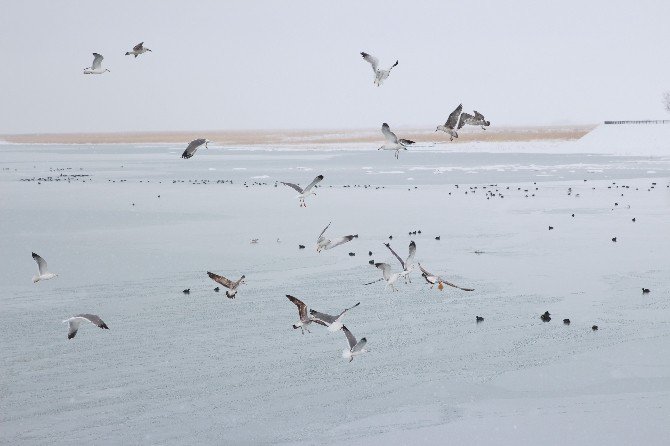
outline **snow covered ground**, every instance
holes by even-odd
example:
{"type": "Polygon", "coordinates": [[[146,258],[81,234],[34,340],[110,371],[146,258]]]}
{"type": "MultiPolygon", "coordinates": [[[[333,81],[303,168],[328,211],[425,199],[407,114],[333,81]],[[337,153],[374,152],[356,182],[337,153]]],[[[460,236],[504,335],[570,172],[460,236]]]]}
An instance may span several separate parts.
{"type": "Polygon", "coordinates": [[[202,149],[190,161],[178,158],[184,147],[170,145],[50,146],[0,145],[0,444],[495,444],[670,444],[670,157],[570,153],[563,144],[539,142],[476,151],[460,144],[458,153],[430,147],[394,155],[374,150],[294,148],[290,150],[202,149]],[[383,245],[391,234],[393,247],[404,256],[410,239],[417,243],[417,258],[425,267],[475,291],[430,289],[417,274],[395,294],[381,284],[361,285],[382,276],[367,260],[397,264],[383,245]],[[319,311],[333,313],[361,301],[344,322],[357,337],[367,337],[370,352],[348,363],[341,358],[345,337],[316,326],[304,336],[290,326],[298,320],[296,308],[284,296],[291,293],[319,311]],[[248,283],[233,301],[214,291],[207,270],[234,278],[246,273],[248,283]],[[85,325],[71,342],[62,320],[83,311],[101,315],[111,330],[85,325]],[[317,235],[330,220],[329,235],[359,234],[351,243],[317,255],[314,248],[317,235]],[[295,192],[275,180],[307,184],[319,173],[326,177],[306,208],[299,208],[295,192]],[[33,285],[30,279],[37,270],[30,251],[40,253],[60,277],[33,285]],[[552,321],[544,324],[538,316],[548,309],[552,321]]]}

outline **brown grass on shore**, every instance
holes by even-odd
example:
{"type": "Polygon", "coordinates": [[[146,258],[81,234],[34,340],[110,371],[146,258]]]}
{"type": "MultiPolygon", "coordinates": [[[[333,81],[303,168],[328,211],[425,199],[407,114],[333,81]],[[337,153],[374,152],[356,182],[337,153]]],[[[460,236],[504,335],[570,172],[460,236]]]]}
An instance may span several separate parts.
{"type": "MultiPolygon", "coordinates": [[[[196,138],[205,137],[220,145],[315,145],[345,143],[349,144],[362,143],[383,143],[383,137],[379,129],[366,129],[362,130],[291,130],[203,131],[104,133],[25,134],[0,136],[0,140],[14,143],[37,144],[41,143],[74,144],[132,143],[167,143],[184,144],[196,138]]],[[[506,141],[559,140],[572,140],[580,138],[593,129],[593,125],[569,126],[515,127],[495,127],[484,130],[477,128],[470,128],[459,130],[459,138],[453,143],[460,143],[478,141],[501,142],[506,141]]],[[[398,136],[419,142],[444,141],[448,140],[447,135],[441,132],[437,133],[424,130],[399,128],[394,130],[398,136]]]]}

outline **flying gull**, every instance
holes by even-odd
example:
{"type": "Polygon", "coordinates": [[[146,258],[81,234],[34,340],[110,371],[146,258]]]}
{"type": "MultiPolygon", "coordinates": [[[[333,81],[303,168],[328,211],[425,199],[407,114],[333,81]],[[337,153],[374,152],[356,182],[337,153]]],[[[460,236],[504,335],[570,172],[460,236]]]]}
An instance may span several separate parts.
{"type": "Polygon", "coordinates": [[[326,324],[320,320],[313,318],[308,316],[307,311],[307,306],[300,300],[290,295],[285,296],[298,307],[300,322],[292,325],[294,329],[301,328],[302,334],[306,331],[311,333],[307,327],[313,322],[322,325],[326,326],[326,324]]]}
{"type": "Polygon", "coordinates": [[[387,282],[386,288],[390,286],[393,291],[398,291],[394,284],[400,276],[401,273],[391,273],[391,266],[386,263],[376,263],[373,265],[382,271],[383,277],[374,281],[365,284],[363,285],[369,285],[383,280],[387,282]]]}
{"type": "Polygon", "coordinates": [[[348,308],[344,310],[338,315],[334,316],[319,312],[315,310],[310,310],[310,315],[315,319],[319,320],[324,323],[327,327],[328,331],[333,332],[337,331],[343,327],[342,320],[343,317],[346,312],[360,305],[360,302],[353,306],[348,308]]]}
{"type": "Polygon", "coordinates": [[[330,222],[323,230],[320,234],[317,240],[317,252],[321,252],[323,250],[328,250],[345,243],[350,241],[354,238],[358,238],[358,235],[347,235],[336,239],[331,241],[331,240],[324,237],[324,234],[329,227],[332,222],[330,222]]]}
{"type": "Polygon", "coordinates": [[[148,51],[151,52],[152,50],[143,46],[144,42],[140,42],[140,43],[134,46],[131,52],[126,52],[125,55],[134,55],[135,59],[139,55],[144,53],[148,51]]]}
{"type": "Polygon", "coordinates": [[[371,64],[373,71],[375,75],[374,84],[379,87],[383,82],[389,75],[392,68],[398,65],[398,60],[387,70],[379,69],[379,62],[377,58],[365,52],[360,53],[364,60],[371,64]]]}
{"type": "Polygon", "coordinates": [[[318,183],[324,179],[323,175],[318,175],[307,187],[303,189],[299,186],[293,183],[281,182],[283,184],[292,188],[300,194],[297,197],[300,203],[300,207],[306,207],[305,198],[310,195],[316,195],[316,192],[310,192],[313,187],[318,183]]]}
{"type": "Polygon", "coordinates": [[[83,74],[102,74],[111,70],[106,69],[102,69],[101,64],[104,58],[103,56],[97,53],[93,53],[94,59],[91,67],[85,68],[83,74]]]}
{"type": "Polygon", "coordinates": [[[398,139],[396,135],[391,131],[389,125],[383,122],[381,130],[386,140],[385,144],[381,146],[378,150],[394,150],[396,159],[399,159],[399,150],[407,150],[407,146],[414,144],[415,142],[411,140],[405,139],[398,139]]]}
{"type": "Polygon", "coordinates": [[[460,117],[459,123],[457,128],[460,129],[465,125],[470,125],[481,126],[482,130],[486,130],[485,127],[490,125],[490,121],[485,120],[484,116],[475,110],[475,115],[473,116],[468,113],[462,113],[460,117]]]}
{"type": "Polygon", "coordinates": [[[204,144],[207,149],[209,140],[203,138],[199,138],[194,140],[189,143],[187,147],[183,153],[181,157],[185,159],[191,158],[199,147],[204,144]]]}
{"type": "Polygon", "coordinates": [[[422,272],[422,276],[423,276],[427,283],[431,284],[431,289],[438,282],[438,286],[444,284],[465,291],[474,291],[474,289],[461,287],[443,279],[443,278],[432,274],[422,267],[419,262],[419,266],[422,272]]]}
{"type": "Polygon", "coordinates": [[[92,323],[98,327],[102,329],[109,329],[105,322],[101,320],[99,316],[91,314],[79,314],[75,316],[63,321],[63,323],[69,323],[68,339],[71,339],[75,337],[79,328],[80,324],[85,321],[92,323]]]}
{"type": "Polygon", "coordinates": [[[58,276],[58,274],[48,272],[47,262],[43,258],[37,254],[33,252],[31,257],[37,262],[39,274],[32,277],[33,284],[41,280],[48,280],[58,276]]]}
{"type": "Polygon", "coordinates": [[[365,337],[357,341],[356,339],[344,324],[341,329],[344,332],[348,342],[349,349],[344,349],[342,353],[343,358],[348,359],[350,363],[354,357],[367,352],[367,350],[363,347],[366,345],[367,341],[365,337]]]}
{"type": "Polygon", "coordinates": [[[445,124],[443,125],[437,125],[436,132],[440,130],[445,132],[450,135],[450,142],[454,138],[458,138],[458,134],[455,130],[458,124],[460,115],[462,110],[462,104],[460,104],[449,116],[445,124]]]}
{"type": "Polygon", "coordinates": [[[211,279],[229,289],[231,291],[226,291],[226,296],[231,299],[234,299],[236,295],[238,287],[242,284],[246,284],[245,280],[245,275],[242,275],[236,282],[232,282],[232,281],[224,277],[211,272],[206,272],[211,279]]]}
{"type": "Polygon", "coordinates": [[[385,245],[398,260],[404,270],[398,275],[404,278],[407,283],[407,281],[411,282],[410,273],[414,268],[413,262],[416,252],[416,245],[414,241],[411,241],[409,245],[409,254],[406,260],[404,262],[397,253],[391,248],[390,243],[384,243],[385,245]]]}

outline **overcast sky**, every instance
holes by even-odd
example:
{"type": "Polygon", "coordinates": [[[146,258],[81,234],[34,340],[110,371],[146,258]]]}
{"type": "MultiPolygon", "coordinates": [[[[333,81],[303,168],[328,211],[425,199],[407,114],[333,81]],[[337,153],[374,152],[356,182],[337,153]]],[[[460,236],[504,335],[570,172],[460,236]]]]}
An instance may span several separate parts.
{"type": "Polygon", "coordinates": [[[84,1],[25,0],[4,2],[0,19],[0,133],[246,129],[373,128],[385,121],[394,126],[434,126],[444,121],[451,110],[462,101],[465,110],[478,109],[496,125],[594,123],[607,119],[670,118],[661,103],[662,92],[670,89],[670,1],[435,1],[176,1],[84,1]],[[360,50],[376,55],[384,66],[400,61],[382,87],[374,87],[371,67],[359,55],[360,50]],[[103,75],[83,75],[83,69],[91,65],[93,51],[106,57],[102,65],[112,71],[103,75]],[[123,54],[142,40],[153,51],[135,59],[123,54]]]}

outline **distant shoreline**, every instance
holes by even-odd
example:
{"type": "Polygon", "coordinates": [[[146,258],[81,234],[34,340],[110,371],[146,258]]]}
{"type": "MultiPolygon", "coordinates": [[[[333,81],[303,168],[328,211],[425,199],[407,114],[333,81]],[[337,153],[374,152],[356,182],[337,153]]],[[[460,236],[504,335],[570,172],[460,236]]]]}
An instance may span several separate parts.
{"type": "MultiPolygon", "coordinates": [[[[86,144],[185,143],[194,139],[204,137],[221,146],[238,145],[269,145],[273,144],[290,145],[328,144],[383,143],[383,138],[379,129],[339,130],[295,130],[201,131],[98,133],[81,133],[0,135],[0,140],[10,143],[23,144],[86,144]]],[[[545,140],[577,140],[591,131],[596,125],[570,125],[572,126],[494,127],[484,130],[477,128],[470,128],[459,130],[459,138],[452,143],[522,141],[545,140]]],[[[401,137],[421,142],[431,142],[448,141],[447,135],[441,132],[437,133],[420,129],[409,129],[397,128],[393,130],[401,137]]]]}

